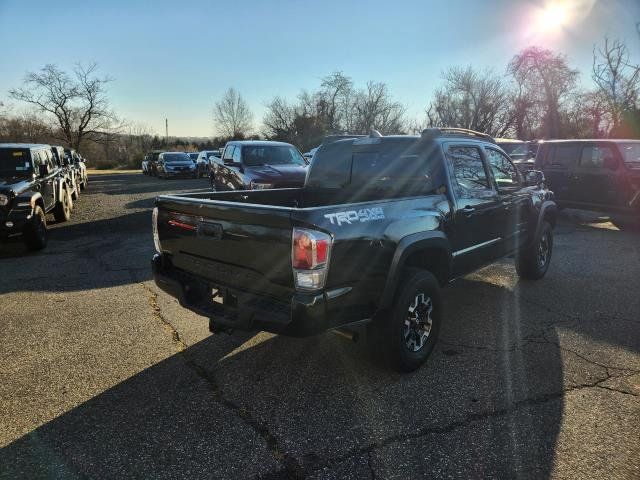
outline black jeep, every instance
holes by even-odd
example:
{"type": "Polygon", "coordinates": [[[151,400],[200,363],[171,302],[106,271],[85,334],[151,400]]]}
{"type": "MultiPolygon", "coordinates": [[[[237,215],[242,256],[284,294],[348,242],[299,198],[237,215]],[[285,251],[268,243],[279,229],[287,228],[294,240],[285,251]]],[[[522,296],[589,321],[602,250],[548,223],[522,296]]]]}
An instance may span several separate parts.
{"type": "Polygon", "coordinates": [[[64,151],[65,161],[70,164],[75,171],[75,175],[78,181],[81,190],[85,190],[88,185],[88,178],[87,169],[83,158],[73,149],[65,148],[64,151]]]}
{"type": "Polygon", "coordinates": [[[64,148],[60,146],[52,146],[51,150],[53,154],[56,165],[62,170],[67,187],[71,193],[71,199],[74,201],[79,198],[81,187],[81,179],[75,166],[69,158],[64,152],[64,148]]]}
{"type": "Polygon", "coordinates": [[[56,165],[50,145],[22,144],[0,144],[0,239],[5,240],[20,236],[29,249],[36,250],[44,248],[47,242],[47,230],[46,213],[52,212],[57,222],[70,219],[71,212],[71,192],[67,185],[65,173],[56,165]]]}
{"type": "Polygon", "coordinates": [[[210,318],[211,331],[260,329],[296,336],[311,335],[334,328],[348,334],[357,325],[366,324],[381,353],[397,368],[410,371],[423,363],[434,347],[443,317],[440,287],[502,257],[514,254],[517,273],[525,279],[541,279],[548,270],[552,253],[556,209],[552,193],[544,187],[542,172],[520,173],[506,154],[486,135],[460,129],[427,129],[419,136],[382,136],[374,131],[370,137],[343,139],[323,144],[315,154],[304,187],[267,190],[251,190],[159,196],[156,201],[153,227],[156,250],[152,263],[156,284],[177,298],[183,306],[210,318]]]}

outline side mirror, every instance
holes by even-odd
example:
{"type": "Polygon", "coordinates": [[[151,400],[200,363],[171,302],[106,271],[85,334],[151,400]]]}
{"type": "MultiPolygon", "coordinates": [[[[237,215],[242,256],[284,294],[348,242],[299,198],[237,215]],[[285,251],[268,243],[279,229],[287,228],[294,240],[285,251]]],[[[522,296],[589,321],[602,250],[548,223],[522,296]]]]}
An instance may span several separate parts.
{"type": "Polygon", "coordinates": [[[543,171],[533,170],[529,170],[525,174],[524,182],[526,186],[537,186],[542,185],[545,181],[545,177],[543,171]]]}
{"type": "Polygon", "coordinates": [[[615,158],[613,157],[605,157],[603,162],[603,166],[608,169],[611,170],[616,170],[618,166],[618,164],[615,158]]]}
{"type": "Polygon", "coordinates": [[[44,163],[46,164],[39,164],[39,173],[40,177],[46,177],[50,173],[48,164],[44,163]]]}

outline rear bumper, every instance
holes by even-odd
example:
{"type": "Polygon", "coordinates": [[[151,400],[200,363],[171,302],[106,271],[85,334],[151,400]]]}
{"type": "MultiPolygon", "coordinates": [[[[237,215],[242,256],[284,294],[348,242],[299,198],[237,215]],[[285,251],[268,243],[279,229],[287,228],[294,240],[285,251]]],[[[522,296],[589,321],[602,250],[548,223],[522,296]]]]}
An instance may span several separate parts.
{"type": "Polygon", "coordinates": [[[320,333],[327,329],[327,296],[323,293],[309,293],[295,292],[288,301],[272,298],[214,284],[202,278],[173,267],[168,259],[158,253],[152,257],[152,269],[155,282],[158,287],[178,300],[181,306],[213,320],[216,325],[239,330],[261,330],[293,336],[308,336],[320,333]],[[218,292],[217,302],[212,298],[214,289],[218,292]]]}

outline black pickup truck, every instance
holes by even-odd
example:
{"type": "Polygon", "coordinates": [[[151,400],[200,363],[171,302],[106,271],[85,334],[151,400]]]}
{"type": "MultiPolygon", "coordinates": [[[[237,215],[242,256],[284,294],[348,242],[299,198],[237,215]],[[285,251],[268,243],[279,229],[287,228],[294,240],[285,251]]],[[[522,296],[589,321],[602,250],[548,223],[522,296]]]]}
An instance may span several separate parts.
{"type": "Polygon", "coordinates": [[[356,326],[367,325],[367,333],[392,365],[407,372],[421,366],[434,347],[443,316],[440,288],[449,282],[499,258],[514,254],[517,272],[526,280],[544,277],[551,259],[556,211],[552,193],[544,187],[542,172],[528,171],[524,179],[505,153],[487,135],[460,129],[427,129],[419,136],[381,136],[376,132],[365,138],[349,138],[323,144],[315,155],[303,188],[202,193],[158,196],[152,218],[156,253],[151,262],[157,286],[177,298],[183,306],[209,318],[211,332],[229,329],[259,329],[295,336],[307,336],[334,329],[349,334],[356,326]]]}

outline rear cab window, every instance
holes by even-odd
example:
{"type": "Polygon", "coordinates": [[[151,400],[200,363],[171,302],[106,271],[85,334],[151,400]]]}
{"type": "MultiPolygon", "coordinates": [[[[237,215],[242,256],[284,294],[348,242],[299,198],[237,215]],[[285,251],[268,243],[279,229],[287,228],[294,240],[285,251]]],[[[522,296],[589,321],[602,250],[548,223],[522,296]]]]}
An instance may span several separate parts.
{"type": "Polygon", "coordinates": [[[385,139],[378,142],[365,140],[344,140],[324,145],[316,152],[306,184],[307,188],[318,188],[341,189],[355,200],[365,201],[371,199],[398,198],[430,194],[435,192],[438,188],[446,184],[442,164],[438,159],[435,144],[427,145],[415,138],[406,139],[385,139]]]}

